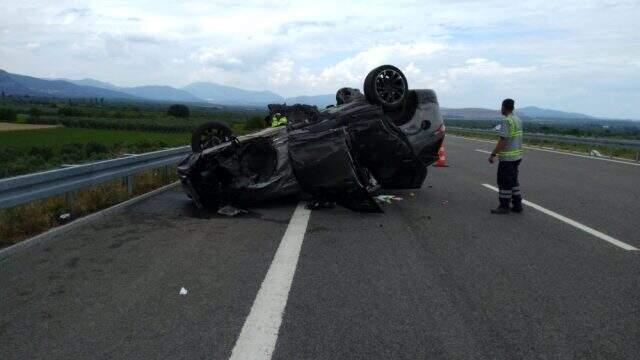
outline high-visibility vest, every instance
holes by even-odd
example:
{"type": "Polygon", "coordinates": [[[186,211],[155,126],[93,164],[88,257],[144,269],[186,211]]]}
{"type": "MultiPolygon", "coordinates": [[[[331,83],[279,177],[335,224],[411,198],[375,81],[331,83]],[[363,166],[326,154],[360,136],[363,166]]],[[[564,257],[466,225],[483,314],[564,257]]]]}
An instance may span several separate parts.
{"type": "Polygon", "coordinates": [[[279,119],[275,114],[272,118],[272,122],[271,127],[278,127],[284,125],[288,124],[288,120],[285,116],[281,116],[279,119]]]}
{"type": "Polygon", "coordinates": [[[501,132],[501,136],[507,138],[507,143],[504,149],[498,153],[500,160],[510,161],[521,160],[523,152],[522,147],[522,137],[523,139],[522,123],[520,119],[513,114],[511,114],[504,118],[506,119],[502,126],[506,126],[506,131],[501,132]]]}

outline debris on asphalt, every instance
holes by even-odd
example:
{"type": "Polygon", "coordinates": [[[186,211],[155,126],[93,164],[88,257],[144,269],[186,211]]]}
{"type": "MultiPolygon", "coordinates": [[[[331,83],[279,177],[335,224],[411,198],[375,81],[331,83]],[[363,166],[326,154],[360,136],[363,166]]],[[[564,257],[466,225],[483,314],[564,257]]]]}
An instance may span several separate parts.
{"type": "Polygon", "coordinates": [[[449,202],[446,200],[444,200],[440,203],[444,206],[448,205],[449,202]]]}
{"type": "Polygon", "coordinates": [[[415,193],[410,193],[410,196],[413,197],[415,196],[415,193]]]}
{"type": "Polygon", "coordinates": [[[188,290],[183,287],[182,287],[179,292],[179,295],[183,295],[183,296],[188,294],[188,290]]]}
{"type": "Polygon", "coordinates": [[[597,150],[591,150],[590,153],[591,156],[600,157],[602,157],[602,154],[597,150]]]}
{"type": "Polygon", "coordinates": [[[331,209],[335,207],[336,203],[331,201],[325,201],[313,200],[306,204],[306,209],[312,210],[327,209],[331,209]]]}
{"type": "Polygon", "coordinates": [[[399,201],[404,200],[400,197],[399,197],[392,195],[379,195],[374,197],[377,201],[390,204],[393,202],[391,201],[399,201]]]}
{"type": "Polygon", "coordinates": [[[218,210],[218,214],[227,216],[232,217],[242,214],[245,214],[249,212],[246,210],[237,208],[230,205],[226,205],[218,210]]]}
{"type": "Polygon", "coordinates": [[[71,215],[70,213],[67,213],[60,215],[58,219],[60,223],[64,223],[62,224],[69,222],[71,219],[71,215]]]}

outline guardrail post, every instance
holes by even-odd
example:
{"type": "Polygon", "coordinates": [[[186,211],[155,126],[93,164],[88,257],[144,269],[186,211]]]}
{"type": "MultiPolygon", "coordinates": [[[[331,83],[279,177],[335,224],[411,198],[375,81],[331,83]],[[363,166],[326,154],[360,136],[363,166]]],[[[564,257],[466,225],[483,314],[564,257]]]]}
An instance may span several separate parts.
{"type": "Polygon", "coordinates": [[[134,179],[132,175],[128,175],[130,176],[126,176],[124,179],[125,182],[127,187],[127,191],[128,195],[132,195],[133,193],[134,183],[134,179]]]}
{"type": "Polygon", "coordinates": [[[167,183],[168,181],[168,165],[166,165],[161,169],[162,179],[163,183],[167,183]]]}
{"type": "Polygon", "coordinates": [[[73,208],[75,195],[74,192],[66,192],[65,195],[65,205],[67,209],[68,212],[73,212],[73,208]]]}
{"type": "Polygon", "coordinates": [[[640,151],[637,151],[636,156],[636,162],[640,162],[640,151]]]}

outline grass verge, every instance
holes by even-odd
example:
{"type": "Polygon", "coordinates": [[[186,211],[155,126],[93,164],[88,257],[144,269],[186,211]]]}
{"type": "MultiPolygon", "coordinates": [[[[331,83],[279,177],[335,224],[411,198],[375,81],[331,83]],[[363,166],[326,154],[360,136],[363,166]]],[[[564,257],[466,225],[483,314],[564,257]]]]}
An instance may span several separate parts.
{"type": "Polygon", "coordinates": [[[126,184],[120,179],[74,192],[71,201],[66,201],[70,198],[62,195],[6,209],[0,211],[0,248],[12,245],[33,236],[65,223],[60,220],[60,216],[68,213],[74,219],[96,212],[176,181],[177,181],[175,166],[170,168],[166,177],[161,169],[155,169],[134,175],[134,186],[132,194],[128,194],[126,184]]]}

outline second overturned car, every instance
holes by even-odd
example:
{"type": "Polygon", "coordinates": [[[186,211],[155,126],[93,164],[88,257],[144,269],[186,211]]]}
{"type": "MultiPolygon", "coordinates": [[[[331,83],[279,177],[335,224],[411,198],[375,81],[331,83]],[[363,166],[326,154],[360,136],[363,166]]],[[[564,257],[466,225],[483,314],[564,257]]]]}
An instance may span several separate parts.
{"type": "Polygon", "coordinates": [[[409,90],[405,75],[393,65],[383,65],[372,70],[365,79],[363,95],[358,89],[342,88],[336,93],[336,105],[319,111],[315,106],[301,105],[269,105],[270,112],[283,114],[289,120],[286,126],[267,128],[247,135],[235,137],[224,123],[213,121],[204,124],[194,131],[192,142],[193,153],[179,164],[178,173],[184,189],[198,207],[216,209],[225,205],[246,206],[257,202],[304,192],[310,194],[316,201],[335,202],[351,210],[375,212],[382,211],[372,196],[380,189],[415,189],[421,187],[427,174],[427,167],[437,160],[445,129],[434,90],[409,90]]]}

